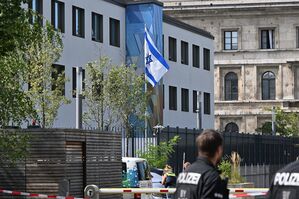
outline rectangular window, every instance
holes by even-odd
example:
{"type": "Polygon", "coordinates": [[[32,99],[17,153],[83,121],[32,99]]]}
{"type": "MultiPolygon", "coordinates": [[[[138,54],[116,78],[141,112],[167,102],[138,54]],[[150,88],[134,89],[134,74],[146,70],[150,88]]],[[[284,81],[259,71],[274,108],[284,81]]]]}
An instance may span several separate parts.
{"type": "Polygon", "coordinates": [[[30,15],[30,19],[29,19],[31,24],[35,23],[37,19],[39,21],[37,21],[41,26],[42,24],[42,17],[37,15],[43,15],[43,1],[41,0],[31,0],[28,2],[28,6],[30,10],[34,12],[30,15]]]}
{"type": "MultiPolygon", "coordinates": [[[[72,70],[72,95],[74,99],[76,96],[77,80],[76,67],[73,67],[72,70]]],[[[85,89],[85,69],[82,69],[82,88],[84,92],[85,89]]]]}
{"type": "Polygon", "coordinates": [[[206,70],[210,70],[210,50],[205,48],[204,49],[204,61],[203,59],[204,63],[204,69],[206,70]]]}
{"type": "Polygon", "coordinates": [[[184,41],[181,41],[181,63],[187,65],[188,65],[189,61],[188,45],[188,43],[184,41]]]}
{"type": "Polygon", "coordinates": [[[84,39],[85,34],[85,30],[84,13],[84,9],[73,6],[72,13],[73,11],[73,34],[74,36],[83,37],[84,39]]]}
{"type": "Polygon", "coordinates": [[[176,39],[171,37],[169,37],[169,60],[172,61],[176,62],[177,60],[177,48],[176,39]]]}
{"type": "Polygon", "coordinates": [[[236,31],[224,31],[224,50],[237,50],[238,48],[238,32],[236,31]]]}
{"type": "Polygon", "coordinates": [[[299,27],[296,27],[296,47],[299,48],[299,27]]]}
{"type": "Polygon", "coordinates": [[[51,22],[53,26],[56,30],[60,30],[63,34],[65,31],[65,7],[64,3],[57,0],[52,0],[51,13],[51,22]]]}
{"type": "Polygon", "coordinates": [[[210,93],[204,93],[204,114],[210,115],[211,114],[211,110],[210,97],[210,93]]]}
{"type": "Polygon", "coordinates": [[[198,108],[197,105],[197,91],[194,91],[193,89],[193,112],[196,113],[198,108]]]}
{"type": "Polygon", "coordinates": [[[95,41],[99,42],[103,42],[103,16],[99,14],[95,13],[92,12],[92,40],[95,41]]]}
{"type": "Polygon", "coordinates": [[[112,18],[110,18],[110,45],[117,47],[120,47],[120,21],[112,18]]]}
{"type": "Polygon", "coordinates": [[[177,110],[177,88],[172,86],[169,86],[169,110],[177,110]]]}
{"type": "Polygon", "coordinates": [[[266,30],[261,30],[261,39],[260,37],[261,45],[261,49],[274,49],[274,29],[270,29],[266,30]]]}
{"type": "Polygon", "coordinates": [[[192,55],[193,59],[193,67],[195,67],[199,68],[200,66],[200,50],[199,46],[195,45],[192,46],[193,51],[192,51],[193,53],[193,57],[192,55]]]}
{"type": "Polygon", "coordinates": [[[189,112],[189,90],[187,89],[182,88],[181,91],[181,100],[182,108],[181,110],[185,112],[189,112]]]}
{"type": "MultiPolygon", "coordinates": [[[[63,78],[64,80],[65,76],[65,66],[56,64],[55,64],[51,67],[53,67],[52,75],[52,79],[55,81],[59,79],[57,78],[63,78]]],[[[52,85],[52,90],[60,89],[59,90],[61,91],[61,95],[65,95],[65,83],[63,80],[61,83],[60,79],[58,82],[53,82],[52,85]]]]}

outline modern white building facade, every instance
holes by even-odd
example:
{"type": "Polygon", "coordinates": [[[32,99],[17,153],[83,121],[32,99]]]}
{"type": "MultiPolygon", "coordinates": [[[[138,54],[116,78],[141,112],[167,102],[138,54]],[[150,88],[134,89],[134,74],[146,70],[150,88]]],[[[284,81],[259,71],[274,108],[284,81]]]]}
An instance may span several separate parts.
{"type": "Polygon", "coordinates": [[[63,68],[68,81],[65,85],[65,95],[72,103],[61,106],[54,127],[75,128],[76,102],[73,92],[76,86],[75,67],[79,66],[84,68],[87,63],[98,59],[103,56],[110,57],[112,64],[137,63],[141,60],[137,57],[143,57],[143,42],[141,28],[146,24],[153,36],[159,50],[163,51],[165,59],[170,64],[170,69],[157,89],[165,92],[157,92],[154,102],[153,114],[159,115],[157,123],[167,126],[185,128],[196,128],[197,117],[194,104],[197,100],[193,93],[200,92],[202,128],[214,128],[214,61],[213,36],[206,31],[190,26],[170,17],[163,15],[163,5],[156,1],[135,1],[105,0],[91,0],[87,1],[77,0],[70,1],[64,0],[32,0],[30,7],[40,13],[58,29],[61,30],[64,47],[60,60],[56,64],[63,68]],[[138,26],[135,25],[135,16],[137,21],[138,26]],[[134,30],[135,26],[140,28],[134,30]]]}

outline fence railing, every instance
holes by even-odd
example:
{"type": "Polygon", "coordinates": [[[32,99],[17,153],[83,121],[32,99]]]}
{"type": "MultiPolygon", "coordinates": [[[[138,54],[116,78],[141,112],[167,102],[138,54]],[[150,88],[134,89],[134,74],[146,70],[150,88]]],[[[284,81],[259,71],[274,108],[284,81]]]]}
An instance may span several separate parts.
{"type": "MultiPolygon", "coordinates": [[[[254,134],[239,133],[223,132],[222,134],[224,141],[224,155],[229,156],[233,150],[234,151],[238,152],[242,159],[241,166],[241,173],[248,181],[252,181],[261,187],[268,187],[270,180],[276,171],[283,166],[295,160],[299,154],[299,137],[288,137],[268,135],[254,134]]],[[[153,137],[146,139],[142,138],[143,132],[134,131],[133,136],[129,140],[129,156],[137,156],[136,151],[146,151],[146,143],[158,144],[163,141],[167,141],[177,135],[180,136],[180,141],[175,147],[175,151],[169,161],[169,164],[173,166],[175,172],[178,173],[182,171],[183,163],[183,159],[185,156],[185,161],[194,162],[197,156],[197,149],[195,141],[197,136],[199,135],[201,131],[193,129],[184,129],[167,127],[153,137]]],[[[123,138],[123,155],[125,155],[126,144],[127,144],[126,138],[123,138]]]]}
{"type": "Polygon", "coordinates": [[[147,151],[148,147],[148,144],[158,145],[157,138],[158,137],[140,138],[142,137],[128,138],[124,138],[123,136],[122,141],[122,156],[125,157],[125,156],[130,157],[138,157],[138,155],[140,151],[141,153],[147,151]]]}

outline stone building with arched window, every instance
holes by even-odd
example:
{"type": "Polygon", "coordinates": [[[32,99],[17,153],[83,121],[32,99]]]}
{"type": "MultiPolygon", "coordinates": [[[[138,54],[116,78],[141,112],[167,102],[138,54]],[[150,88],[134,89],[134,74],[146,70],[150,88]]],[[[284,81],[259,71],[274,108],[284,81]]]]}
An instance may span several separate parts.
{"type": "Polygon", "coordinates": [[[215,95],[215,128],[221,131],[255,132],[256,130],[269,125],[268,121],[271,121],[271,110],[272,106],[279,107],[286,111],[294,111],[299,113],[299,1],[288,1],[250,0],[246,1],[236,0],[220,0],[216,1],[210,0],[203,0],[199,1],[189,0],[173,1],[175,0],[164,0],[164,8],[165,12],[187,23],[197,27],[205,29],[215,36],[215,79],[214,83],[215,95]]]}

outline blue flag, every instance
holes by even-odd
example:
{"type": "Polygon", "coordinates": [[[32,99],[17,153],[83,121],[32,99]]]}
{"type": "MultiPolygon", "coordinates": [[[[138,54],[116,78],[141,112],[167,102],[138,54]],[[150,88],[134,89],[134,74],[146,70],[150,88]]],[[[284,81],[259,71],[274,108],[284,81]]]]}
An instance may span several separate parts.
{"type": "Polygon", "coordinates": [[[155,45],[146,28],[145,29],[144,49],[145,63],[145,73],[146,79],[150,82],[153,87],[158,83],[163,76],[169,69],[169,67],[165,60],[161,54],[157,49],[155,45]]]}

